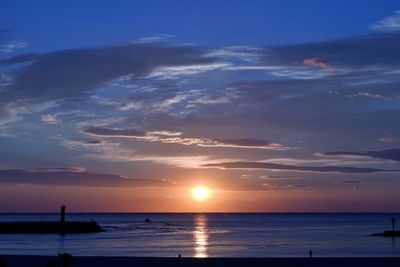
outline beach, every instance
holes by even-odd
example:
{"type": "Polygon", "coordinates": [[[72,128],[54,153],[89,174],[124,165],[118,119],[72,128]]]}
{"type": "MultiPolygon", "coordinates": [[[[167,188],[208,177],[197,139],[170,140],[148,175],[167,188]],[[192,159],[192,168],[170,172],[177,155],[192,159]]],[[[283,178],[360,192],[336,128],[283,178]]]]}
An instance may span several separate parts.
{"type": "MultiPolygon", "coordinates": [[[[313,267],[315,266],[334,267],[338,266],[343,267],[361,266],[366,267],[396,267],[400,266],[400,257],[349,257],[335,258],[331,257],[321,258],[206,258],[202,259],[196,258],[188,258],[148,257],[101,257],[80,256],[74,257],[74,263],[68,266],[79,267],[86,267],[91,266],[102,267],[117,266],[121,267],[136,266],[158,266],[163,267],[186,266],[196,267],[197,266],[205,266],[209,267],[218,266],[244,266],[248,267],[253,266],[286,267],[292,266],[301,267],[313,267]]],[[[9,255],[1,255],[0,258],[6,261],[7,267],[19,267],[23,266],[36,267],[48,266],[49,261],[59,259],[55,256],[9,255]]]]}

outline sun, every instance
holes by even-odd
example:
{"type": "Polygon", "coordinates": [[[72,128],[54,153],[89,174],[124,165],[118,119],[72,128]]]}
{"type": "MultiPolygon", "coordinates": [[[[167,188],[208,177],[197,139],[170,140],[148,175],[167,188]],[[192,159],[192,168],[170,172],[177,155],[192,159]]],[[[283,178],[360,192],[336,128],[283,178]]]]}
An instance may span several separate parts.
{"type": "Polygon", "coordinates": [[[211,194],[211,190],[206,187],[206,186],[199,185],[191,189],[191,194],[194,199],[198,201],[203,201],[209,198],[210,194],[211,194]]]}

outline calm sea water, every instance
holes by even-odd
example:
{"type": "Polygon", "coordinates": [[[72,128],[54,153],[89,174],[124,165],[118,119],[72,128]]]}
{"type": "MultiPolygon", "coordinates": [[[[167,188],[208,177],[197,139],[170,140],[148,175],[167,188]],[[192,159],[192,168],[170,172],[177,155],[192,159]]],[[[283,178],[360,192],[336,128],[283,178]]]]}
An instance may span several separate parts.
{"type": "MultiPolygon", "coordinates": [[[[55,255],[60,252],[68,252],[74,255],[131,256],[159,256],[176,257],[179,253],[187,257],[286,257],[307,256],[310,249],[315,256],[400,256],[400,238],[371,237],[369,234],[391,228],[390,220],[391,216],[396,216],[400,219],[400,214],[358,214],[350,213],[344,214],[332,213],[328,214],[302,213],[227,214],[171,214],[99,213],[85,214],[69,213],[66,220],[96,220],[106,231],[101,233],[56,235],[52,234],[27,234],[19,235],[0,234],[0,254],[18,254],[55,255]],[[151,223],[144,223],[145,218],[150,218],[151,223]]],[[[46,221],[58,219],[58,214],[0,214],[0,221],[46,221]]]]}

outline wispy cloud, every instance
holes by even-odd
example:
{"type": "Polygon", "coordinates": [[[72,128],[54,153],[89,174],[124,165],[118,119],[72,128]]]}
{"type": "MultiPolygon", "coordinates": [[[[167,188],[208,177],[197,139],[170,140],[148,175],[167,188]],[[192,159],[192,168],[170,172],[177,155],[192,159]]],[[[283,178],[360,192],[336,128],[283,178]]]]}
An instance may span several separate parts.
{"type": "Polygon", "coordinates": [[[142,140],[153,142],[159,142],[169,144],[178,144],[187,146],[192,145],[203,147],[220,147],[243,148],[271,149],[274,150],[283,150],[288,148],[276,143],[265,140],[248,138],[236,139],[225,139],[227,138],[220,139],[216,138],[214,139],[199,137],[184,137],[181,132],[169,131],[164,130],[158,131],[151,131],[147,132],[142,130],[132,129],[104,128],[88,126],[82,128],[82,132],[88,134],[99,137],[105,137],[124,138],[142,140]]]}
{"type": "Polygon", "coordinates": [[[374,98],[385,98],[382,95],[378,94],[371,93],[363,91],[360,92],[356,95],[360,96],[374,98]]]}
{"type": "Polygon", "coordinates": [[[41,120],[46,123],[50,123],[52,124],[57,122],[57,119],[55,115],[47,114],[41,116],[41,120]]]}
{"type": "Polygon", "coordinates": [[[27,46],[26,42],[22,41],[12,41],[12,42],[0,46],[0,52],[6,53],[10,53],[17,49],[24,48],[27,46]]]}
{"type": "MultiPolygon", "coordinates": [[[[124,121],[128,118],[127,117],[121,116],[115,116],[111,117],[101,118],[96,118],[80,120],[77,124],[80,127],[85,127],[88,125],[90,125],[94,127],[103,127],[108,126],[119,123],[124,121]]],[[[95,117],[95,115],[93,114],[81,113],[83,112],[79,112],[75,115],[79,116],[83,116],[87,115],[90,117],[95,117]]],[[[71,116],[71,113],[66,115],[71,116]]],[[[60,114],[60,116],[62,115],[64,114],[60,114]]]]}
{"type": "Polygon", "coordinates": [[[386,133],[378,139],[379,142],[388,143],[395,143],[400,142],[400,137],[392,134],[390,133],[386,133]]]}
{"type": "Polygon", "coordinates": [[[309,191],[310,187],[309,185],[299,184],[286,184],[280,183],[282,184],[263,183],[262,186],[265,187],[266,190],[275,190],[273,191],[280,190],[286,190],[284,191],[290,190],[294,190],[298,191],[299,190],[303,191],[308,189],[309,191]]]}
{"type": "Polygon", "coordinates": [[[184,133],[177,131],[161,130],[157,130],[159,131],[152,131],[148,132],[149,135],[153,135],[170,136],[180,136],[184,133]]]}
{"type": "Polygon", "coordinates": [[[140,43],[138,44],[145,43],[152,43],[159,42],[174,38],[176,36],[169,34],[156,34],[151,36],[143,37],[139,38],[133,41],[132,43],[140,43]]]}
{"type": "Polygon", "coordinates": [[[18,136],[19,135],[9,132],[10,128],[6,126],[0,126],[0,138],[14,138],[18,136]]]}
{"type": "Polygon", "coordinates": [[[370,29],[376,31],[389,32],[393,32],[400,31],[400,10],[396,10],[393,15],[388,16],[379,21],[375,23],[370,26],[370,29]]]}
{"type": "Polygon", "coordinates": [[[226,96],[215,97],[213,96],[204,96],[206,97],[199,98],[193,101],[193,103],[200,104],[225,104],[230,102],[230,98],[226,96]]]}
{"type": "MultiPolygon", "coordinates": [[[[15,122],[21,119],[22,116],[32,114],[39,113],[52,107],[55,105],[55,102],[50,101],[46,101],[28,104],[23,101],[17,100],[9,103],[5,102],[3,106],[1,106],[1,98],[0,100],[0,125],[5,125],[9,123],[15,122]]],[[[1,96],[1,91],[0,94],[1,96]]]]}
{"type": "Polygon", "coordinates": [[[244,62],[255,63],[259,61],[262,56],[262,48],[251,46],[229,46],[227,47],[223,47],[218,49],[214,49],[208,52],[209,57],[210,56],[215,57],[227,60],[239,60],[244,62]]]}
{"type": "Polygon", "coordinates": [[[167,79],[175,79],[179,78],[183,76],[193,75],[205,72],[224,68],[230,66],[230,64],[228,63],[211,63],[209,64],[186,65],[184,66],[174,66],[160,67],[156,69],[150,74],[149,74],[148,78],[167,79]]]}
{"type": "MultiPolygon", "coordinates": [[[[167,165],[180,168],[192,168],[190,169],[202,168],[202,165],[209,163],[213,163],[218,162],[205,155],[166,155],[148,154],[140,153],[132,149],[129,149],[123,146],[119,143],[104,142],[100,145],[90,146],[90,150],[82,154],[82,158],[92,159],[110,162],[150,162],[158,164],[167,165]]],[[[67,145],[77,145],[81,146],[81,144],[73,143],[75,144],[70,143],[67,145]]],[[[89,148],[86,144],[85,148],[89,148]]]]}
{"type": "Polygon", "coordinates": [[[127,129],[107,128],[95,127],[91,126],[87,126],[82,129],[83,132],[89,134],[96,136],[110,137],[131,138],[142,138],[147,136],[147,132],[135,129],[127,129]]]}
{"type": "MultiPolygon", "coordinates": [[[[50,101],[55,103],[67,100],[81,101],[86,99],[97,89],[106,83],[127,75],[132,75],[136,78],[145,77],[157,69],[171,67],[172,71],[181,69],[181,72],[194,71],[199,71],[206,66],[213,65],[215,58],[207,57],[202,49],[190,47],[149,44],[130,44],[118,46],[96,48],[64,50],[29,56],[28,60],[33,60],[30,64],[22,66],[17,72],[12,72],[12,79],[0,91],[0,121],[9,122],[17,116],[10,116],[11,111],[5,107],[18,102],[18,106],[27,106],[50,101]]],[[[12,64],[28,58],[17,56],[2,62],[4,64],[12,64]]],[[[21,46],[22,44],[16,43],[9,47],[3,47],[2,50],[8,51],[12,48],[21,46]]]]}
{"type": "Polygon", "coordinates": [[[309,65],[316,66],[322,68],[327,69],[331,67],[327,60],[322,58],[306,58],[303,62],[304,64],[309,65]]]}

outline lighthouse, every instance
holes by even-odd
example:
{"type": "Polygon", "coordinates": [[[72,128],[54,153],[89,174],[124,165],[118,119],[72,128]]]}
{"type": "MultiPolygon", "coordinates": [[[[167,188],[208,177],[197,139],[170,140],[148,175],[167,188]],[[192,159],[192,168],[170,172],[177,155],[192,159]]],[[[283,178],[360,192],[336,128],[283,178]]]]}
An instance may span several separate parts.
{"type": "Polygon", "coordinates": [[[65,211],[66,207],[67,206],[63,205],[59,208],[61,208],[60,219],[60,223],[64,224],[65,222],[65,211]]]}

